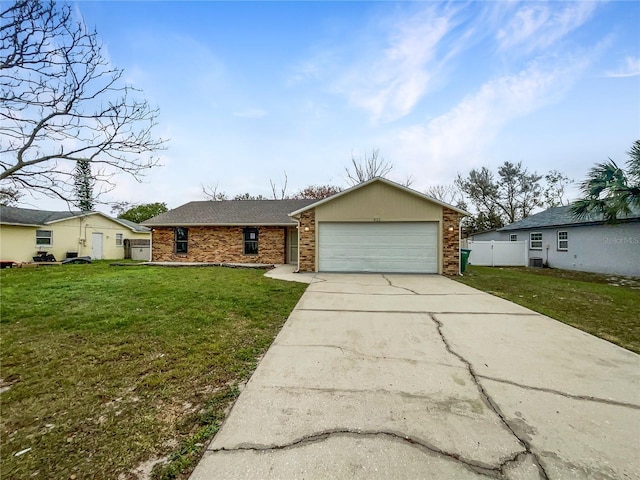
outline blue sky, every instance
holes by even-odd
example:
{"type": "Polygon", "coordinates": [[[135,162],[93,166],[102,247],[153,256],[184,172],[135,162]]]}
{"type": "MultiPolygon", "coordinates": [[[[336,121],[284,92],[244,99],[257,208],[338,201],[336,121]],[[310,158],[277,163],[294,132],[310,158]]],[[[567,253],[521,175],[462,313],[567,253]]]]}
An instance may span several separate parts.
{"type": "MultiPolygon", "coordinates": [[[[414,188],[421,191],[430,185],[451,183],[456,175],[484,165],[493,169],[508,159],[542,173],[555,168],[580,181],[593,164],[611,158],[624,163],[630,144],[640,137],[640,2],[387,2],[106,2],[75,2],[75,11],[96,28],[112,64],[125,70],[126,81],[143,90],[149,101],[161,109],[156,135],[171,139],[161,154],[162,166],[152,170],[141,184],[123,175],[106,200],[141,203],[163,201],[171,207],[202,198],[201,184],[212,184],[231,195],[244,192],[271,195],[270,178],[280,185],[286,170],[290,194],[309,184],[346,184],[344,170],[352,155],[359,156],[375,148],[395,166],[389,178],[401,181],[411,174],[414,188]]],[[[53,206],[51,200],[36,201],[42,209],[53,206]]]]}

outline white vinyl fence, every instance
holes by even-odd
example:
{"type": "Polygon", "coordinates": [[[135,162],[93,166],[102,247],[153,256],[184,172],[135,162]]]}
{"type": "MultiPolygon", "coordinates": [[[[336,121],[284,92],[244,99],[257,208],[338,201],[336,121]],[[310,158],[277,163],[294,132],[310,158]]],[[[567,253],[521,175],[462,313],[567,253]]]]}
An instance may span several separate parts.
{"type": "Polygon", "coordinates": [[[471,251],[468,264],[482,266],[527,266],[529,261],[528,254],[528,241],[468,241],[468,247],[471,251]]]}

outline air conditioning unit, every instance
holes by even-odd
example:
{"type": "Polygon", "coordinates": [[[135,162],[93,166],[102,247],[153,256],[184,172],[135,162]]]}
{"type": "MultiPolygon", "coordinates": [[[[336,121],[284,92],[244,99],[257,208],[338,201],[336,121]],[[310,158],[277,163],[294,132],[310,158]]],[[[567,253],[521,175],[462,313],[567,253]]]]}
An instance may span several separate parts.
{"type": "Polygon", "coordinates": [[[541,258],[530,258],[529,261],[529,267],[539,268],[543,268],[543,259],[541,258]]]}

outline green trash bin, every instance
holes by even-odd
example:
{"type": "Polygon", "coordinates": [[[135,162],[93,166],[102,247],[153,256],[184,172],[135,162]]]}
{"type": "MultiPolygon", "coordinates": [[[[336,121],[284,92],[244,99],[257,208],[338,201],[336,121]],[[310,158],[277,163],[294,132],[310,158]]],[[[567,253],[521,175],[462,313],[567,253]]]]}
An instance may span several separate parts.
{"type": "Polygon", "coordinates": [[[471,251],[470,249],[465,249],[461,248],[460,250],[461,256],[460,254],[461,262],[461,273],[464,273],[466,269],[471,251]]]}

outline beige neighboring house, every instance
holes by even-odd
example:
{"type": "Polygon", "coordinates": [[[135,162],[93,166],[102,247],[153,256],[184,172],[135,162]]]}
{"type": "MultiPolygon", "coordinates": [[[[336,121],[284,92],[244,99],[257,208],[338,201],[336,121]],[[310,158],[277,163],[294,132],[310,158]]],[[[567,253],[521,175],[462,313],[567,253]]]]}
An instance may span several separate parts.
{"type": "Polygon", "coordinates": [[[153,229],[152,260],[167,262],[277,263],[298,264],[299,272],[390,272],[458,275],[460,266],[459,255],[460,220],[467,212],[411,189],[382,178],[375,178],[324,199],[209,201],[191,202],[143,222],[153,229]]]}
{"type": "MultiPolygon", "coordinates": [[[[44,252],[55,255],[56,260],[64,260],[68,253],[80,256],[88,256],[94,259],[125,259],[125,245],[150,243],[151,233],[149,228],[125,220],[113,218],[100,212],[58,211],[48,211],[0,206],[0,261],[31,262],[38,252],[44,252]]],[[[149,246],[139,251],[149,252],[149,246]]]]}

